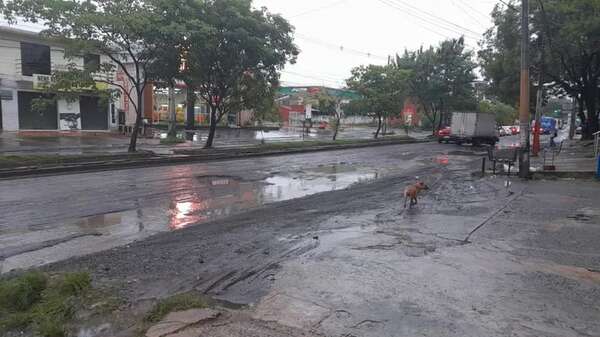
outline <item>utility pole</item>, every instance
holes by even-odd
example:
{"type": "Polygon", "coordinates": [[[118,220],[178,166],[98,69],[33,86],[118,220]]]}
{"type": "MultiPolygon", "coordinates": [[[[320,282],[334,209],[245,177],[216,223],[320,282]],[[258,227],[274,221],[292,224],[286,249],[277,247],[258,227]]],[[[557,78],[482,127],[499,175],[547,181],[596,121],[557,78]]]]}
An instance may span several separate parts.
{"type": "Polygon", "coordinates": [[[530,99],[529,84],[529,62],[528,58],[529,54],[529,5],[528,0],[522,0],[521,19],[521,32],[522,36],[521,49],[521,67],[520,90],[520,143],[519,166],[519,176],[526,179],[529,175],[530,167],[529,149],[530,151],[530,118],[529,103],[530,99]]]}
{"type": "Polygon", "coordinates": [[[544,71],[544,45],[543,36],[540,36],[540,44],[541,56],[539,70],[536,103],[535,118],[535,122],[533,138],[532,156],[537,157],[539,153],[541,145],[540,144],[540,132],[541,124],[540,126],[544,94],[544,79],[543,75],[544,71]]]}

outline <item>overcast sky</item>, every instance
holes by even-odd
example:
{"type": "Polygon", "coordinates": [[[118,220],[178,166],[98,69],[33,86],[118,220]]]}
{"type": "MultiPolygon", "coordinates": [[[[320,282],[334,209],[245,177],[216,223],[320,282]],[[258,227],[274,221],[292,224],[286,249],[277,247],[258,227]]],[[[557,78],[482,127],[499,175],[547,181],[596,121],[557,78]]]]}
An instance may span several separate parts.
{"type": "Polygon", "coordinates": [[[348,78],[353,67],[363,64],[385,64],[388,56],[402,51],[406,48],[415,49],[421,46],[435,45],[445,38],[465,35],[467,44],[474,48],[484,32],[492,25],[490,14],[497,1],[489,0],[300,0],[253,0],[256,7],[266,6],[272,13],[279,13],[290,21],[296,28],[296,43],[301,48],[301,53],[296,64],[287,66],[282,76],[285,85],[324,85],[338,87],[344,85],[344,79],[348,78]]]}
{"type": "MultiPolygon", "coordinates": [[[[472,48],[477,48],[477,42],[485,30],[492,25],[489,14],[497,1],[491,0],[254,0],[255,7],[267,7],[271,12],[280,14],[290,21],[296,28],[295,37],[301,53],[296,64],[287,66],[282,74],[283,85],[322,85],[336,87],[342,87],[352,68],[362,64],[386,64],[388,55],[402,52],[405,48],[415,49],[421,46],[437,45],[443,39],[465,35],[467,44],[472,48]]],[[[22,29],[35,29],[35,25],[21,24],[22,29]]]]}

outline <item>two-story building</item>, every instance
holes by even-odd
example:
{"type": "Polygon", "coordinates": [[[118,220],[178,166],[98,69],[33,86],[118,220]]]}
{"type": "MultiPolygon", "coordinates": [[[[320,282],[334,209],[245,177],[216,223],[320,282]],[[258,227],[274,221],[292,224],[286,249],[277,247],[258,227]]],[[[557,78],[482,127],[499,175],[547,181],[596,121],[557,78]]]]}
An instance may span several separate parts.
{"type": "Polygon", "coordinates": [[[98,97],[82,95],[75,101],[59,99],[53,104],[48,104],[41,106],[33,104],[36,98],[51,96],[44,91],[44,83],[50,80],[52,72],[56,70],[65,70],[68,64],[74,64],[78,67],[94,67],[101,63],[108,62],[108,57],[90,54],[71,58],[66,58],[64,48],[34,32],[7,27],[0,27],[0,130],[9,131],[38,130],[49,130],[64,131],[83,130],[104,131],[117,128],[119,123],[118,110],[124,111],[123,102],[108,103],[98,97]]]}

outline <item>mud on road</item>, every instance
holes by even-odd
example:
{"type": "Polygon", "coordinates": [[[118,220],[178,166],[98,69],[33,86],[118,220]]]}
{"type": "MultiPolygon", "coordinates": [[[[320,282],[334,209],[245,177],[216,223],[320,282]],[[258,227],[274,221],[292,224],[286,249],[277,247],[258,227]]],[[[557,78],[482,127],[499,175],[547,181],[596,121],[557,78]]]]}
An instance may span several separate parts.
{"type": "Polygon", "coordinates": [[[149,300],[191,290],[231,303],[246,305],[252,323],[271,322],[292,329],[281,336],[298,336],[301,332],[332,336],[600,336],[600,301],[600,280],[596,271],[600,265],[600,256],[591,237],[599,234],[600,214],[593,209],[596,183],[552,182],[513,183],[510,192],[504,187],[504,178],[493,177],[475,178],[469,173],[479,163],[471,157],[452,165],[445,165],[447,157],[436,158],[438,165],[404,172],[339,190],[281,202],[172,233],[159,234],[149,239],[104,252],[62,262],[48,267],[52,271],[89,270],[97,284],[114,287],[135,306],[149,300]],[[432,188],[414,209],[402,208],[402,190],[417,175],[426,179],[432,188]],[[475,228],[479,228],[466,243],[466,238],[475,228]]]}
{"type": "MultiPolygon", "coordinates": [[[[600,336],[600,314],[600,256],[596,239],[600,233],[600,213],[597,206],[598,183],[567,181],[512,182],[510,190],[506,190],[504,177],[476,178],[470,174],[481,162],[471,153],[444,152],[429,158],[407,155],[407,160],[422,160],[428,162],[340,189],[270,204],[173,232],[164,233],[117,248],[44,266],[49,271],[90,271],[96,285],[115,289],[130,305],[130,311],[140,310],[155,299],[193,290],[232,305],[242,305],[242,320],[234,313],[222,320],[202,328],[205,335],[244,336],[244,326],[259,336],[501,336],[600,336]],[[402,190],[416,176],[425,179],[431,188],[413,209],[403,209],[402,190]],[[223,332],[226,326],[235,327],[239,333],[223,332]]],[[[121,326],[115,325],[97,336],[134,335],[121,326]]]]}

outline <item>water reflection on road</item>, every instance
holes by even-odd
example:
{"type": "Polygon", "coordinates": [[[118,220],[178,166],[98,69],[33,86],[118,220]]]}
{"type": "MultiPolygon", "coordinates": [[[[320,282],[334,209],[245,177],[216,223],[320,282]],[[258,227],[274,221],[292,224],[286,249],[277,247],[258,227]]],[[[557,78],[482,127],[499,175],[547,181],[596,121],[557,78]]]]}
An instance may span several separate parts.
{"type": "Polygon", "coordinates": [[[158,195],[135,201],[133,209],[90,216],[51,224],[32,224],[17,231],[0,231],[0,269],[2,273],[18,268],[40,265],[127,244],[159,232],[178,230],[211,220],[225,217],[271,203],[298,198],[317,193],[342,189],[356,183],[377,179],[381,173],[375,169],[342,163],[326,165],[286,172],[275,172],[258,179],[243,179],[239,177],[229,176],[193,174],[175,166],[169,173],[172,183],[167,199],[164,195],[158,195]]]}
{"type": "Polygon", "coordinates": [[[379,175],[375,171],[363,170],[347,165],[329,165],[292,173],[283,173],[272,175],[263,180],[249,181],[235,177],[221,176],[203,176],[197,177],[198,186],[194,193],[174,201],[169,209],[170,215],[168,229],[175,230],[184,228],[190,225],[197,224],[213,219],[231,215],[242,211],[259,207],[266,204],[298,198],[318,193],[336,190],[345,188],[355,183],[376,179],[379,175]]]}

